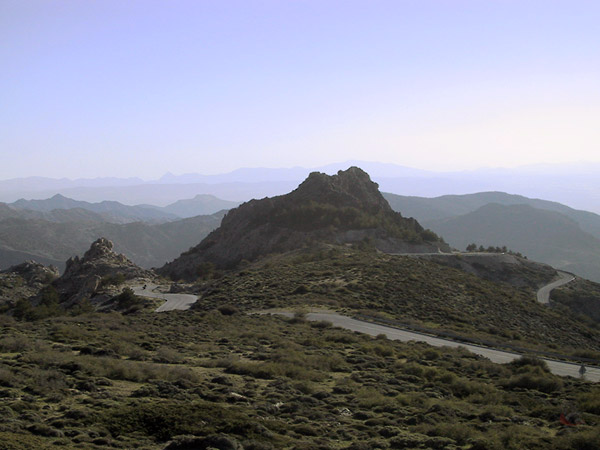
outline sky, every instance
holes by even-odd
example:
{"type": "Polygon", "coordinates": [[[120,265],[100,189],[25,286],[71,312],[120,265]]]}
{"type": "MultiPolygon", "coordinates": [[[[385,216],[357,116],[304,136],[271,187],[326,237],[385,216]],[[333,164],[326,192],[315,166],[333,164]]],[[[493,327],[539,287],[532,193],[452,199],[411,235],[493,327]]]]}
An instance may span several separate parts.
{"type": "Polygon", "coordinates": [[[508,0],[343,0],[243,0],[155,0],[0,0],[0,180],[31,175],[69,178],[107,176],[156,178],[166,173],[222,173],[241,167],[311,167],[348,160],[369,160],[440,171],[546,163],[600,162],[600,1],[508,0]]]}

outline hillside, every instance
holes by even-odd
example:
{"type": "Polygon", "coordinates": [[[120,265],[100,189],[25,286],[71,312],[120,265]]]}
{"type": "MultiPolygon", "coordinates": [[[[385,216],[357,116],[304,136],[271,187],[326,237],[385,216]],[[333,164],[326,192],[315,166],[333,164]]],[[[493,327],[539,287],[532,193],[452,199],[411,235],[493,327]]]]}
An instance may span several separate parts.
{"type": "Polygon", "coordinates": [[[461,349],[435,348],[420,343],[403,343],[357,334],[320,323],[309,323],[299,318],[288,320],[272,316],[231,313],[224,309],[205,312],[163,313],[142,312],[130,315],[96,313],[27,323],[0,316],[4,326],[0,344],[0,356],[3,402],[0,441],[5,449],[24,450],[35,448],[184,450],[212,448],[234,450],[316,449],[349,450],[417,448],[426,449],[487,449],[494,450],[541,449],[561,450],[597,448],[600,386],[582,380],[553,376],[536,359],[524,359],[508,365],[493,364],[461,349]],[[583,424],[573,427],[560,426],[560,414],[583,424]]]}
{"type": "Polygon", "coordinates": [[[60,223],[75,222],[79,223],[86,222],[105,222],[108,220],[102,215],[82,208],[64,209],[56,209],[49,211],[38,211],[23,209],[19,209],[0,202],[0,220],[9,219],[36,220],[44,220],[44,221],[60,223]]]}
{"type": "Polygon", "coordinates": [[[507,206],[496,204],[488,204],[468,214],[443,220],[427,222],[430,227],[445,238],[454,247],[463,249],[469,244],[500,246],[505,245],[526,255],[531,259],[549,264],[556,268],[565,270],[595,281],[600,281],[600,240],[582,230],[578,223],[558,212],[536,209],[527,205],[515,205],[507,206]]]}
{"type": "Polygon", "coordinates": [[[240,202],[233,202],[220,199],[212,195],[204,194],[198,194],[193,198],[180,200],[159,209],[167,213],[173,214],[182,218],[188,218],[203,215],[213,214],[222,210],[228,210],[238,206],[240,202]]]}
{"type": "Polygon", "coordinates": [[[378,185],[371,181],[368,174],[355,166],[332,176],[320,173],[312,173],[297,189],[286,195],[248,202],[228,212],[219,228],[214,231],[198,245],[161,269],[160,273],[176,279],[182,278],[193,279],[197,277],[199,268],[207,262],[219,268],[233,268],[243,260],[252,261],[268,254],[289,251],[319,242],[369,245],[386,252],[434,252],[448,247],[436,235],[422,228],[416,220],[403,218],[399,213],[394,212],[378,190],[378,185]]]}
{"type": "Polygon", "coordinates": [[[14,209],[47,213],[65,210],[71,210],[76,209],[88,211],[98,214],[104,222],[119,223],[127,223],[140,221],[154,223],[162,223],[167,221],[176,220],[180,216],[158,208],[143,206],[128,206],[115,201],[105,201],[94,203],[74,200],[58,194],[50,198],[42,200],[27,200],[21,199],[8,205],[14,209]]]}
{"type": "Polygon", "coordinates": [[[547,276],[546,283],[554,277],[553,271],[541,272],[529,269],[535,276],[529,285],[513,286],[506,282],[489,281],[476,274],[440,264],[425,257],[390,255],[341,247],[324,247],[314,250],[300,250],[280,255],[273,255],[239,270],[199,283],[197,289],[200,299],[195,305],[194,309],[209,310],[223,304],[233,304],[241,310],[253,310],[309,306],[365,313],[399,321],[408,326],[424,327],[433,333],[446,332],[483,341],[552,351],[558,349],[571,353],[589,350],[600,352],[600,331],[585,324],[567,310],[555,310],[537,302],[535,284],[543,284],[542,279],[547,276]]]}
{"type": "Polygon", "coordinates": [[[538,209],[557,212],[562,214],[577,222],[583,230],[600,239],[600,215],[587,211],[574,209],[557,202],[530,198],[520,195],[509,194],[502,192],[480,192],[480,193],[460,195],[446,195],[432,198],[405,196],[389,193],[382,193],[394,210],[401,211],[406,217],[414,217],[422,223],[427,224],[433,221],[459,216],[472,212],[487,204],[494,203],[502,205],[528,205],[538,209]]]}
{"type": "MultiPolygon", "coordinates": [[[[29,259],[42,263],[55,265],[62,270],[68,258],[85,252],[89,245],[99,237],[104,236],[114,242],[116,251],[124,254],[138,265],[147,268],[161,266],[195,244],[220,224],[223,213],[207,216],[202,216],[154,225],[140,222],[121,224],[91,221],[78,222],[70,221],[61,223],[37,219],[15,218],[0,220],[0,268],[6,268],[29,259]]],[[[75,210],[61,210],[69,215],[75,210]]]]}

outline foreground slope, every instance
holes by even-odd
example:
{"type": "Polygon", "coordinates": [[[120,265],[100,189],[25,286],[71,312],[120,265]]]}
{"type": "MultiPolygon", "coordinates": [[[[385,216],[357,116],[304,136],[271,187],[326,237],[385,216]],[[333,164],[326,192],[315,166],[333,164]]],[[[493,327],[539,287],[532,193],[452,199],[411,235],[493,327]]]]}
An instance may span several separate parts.
{"type": "Polygon", "coordinates": [[[460,349],[436,349],[424,344],[396,342],[381,338],[376,339],[333,328],[325,323],[256,315],[248,316],[223,309],[203,312],[115,314],[90,314],[28,323],[1,316],[0,358],[3,399],[0,420],[0,445],[11,450],[47,449],[125,449],[172,450],[212,448],[246,450],[302,449],[349,450],[418,448],[423,449],[488,449],[492,450],[597,448],[600,388],[583,380],[553,376],[534,358],[499,366],[460,349]],[[561,415],[577,426],[561,425],[561,415]]]}
{"type": "Polygon", "coordinates": [[[322,242],[339,244],[364,243],[386,252],[437,252],[448,247],[433,233],[422,228],[416,220],[403,218],[399,213],[394,212],[366,173],[359,168],[353,167],[332,176],[314,172],[295,190],[287,195],[250,201],[228,212],[221,225],[194,248],[160,269],[160,273],[171,277],[192,279],[197,277],[202,264],[210,263],[219,268],[232,268],[244,260],[252,261],[271,253],[283,252],[322,242]]]}

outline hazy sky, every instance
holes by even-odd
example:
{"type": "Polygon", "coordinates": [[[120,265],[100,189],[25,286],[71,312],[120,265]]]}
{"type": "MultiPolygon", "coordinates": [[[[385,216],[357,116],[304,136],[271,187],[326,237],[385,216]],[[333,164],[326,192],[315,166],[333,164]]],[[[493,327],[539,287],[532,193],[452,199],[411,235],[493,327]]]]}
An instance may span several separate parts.
{"type": "Polygon", "coordinates": [[[373,160],[435,170],[575,161],[600,161],[600,1],[521,0],[308,1],[296,0],[233,1],[67,0],[0,0],[0,179],[34,175],[79,177],[102,176],[158,177],[167,171],[215,173],[242,167],[311,167],[348,159],[373,160]]]}

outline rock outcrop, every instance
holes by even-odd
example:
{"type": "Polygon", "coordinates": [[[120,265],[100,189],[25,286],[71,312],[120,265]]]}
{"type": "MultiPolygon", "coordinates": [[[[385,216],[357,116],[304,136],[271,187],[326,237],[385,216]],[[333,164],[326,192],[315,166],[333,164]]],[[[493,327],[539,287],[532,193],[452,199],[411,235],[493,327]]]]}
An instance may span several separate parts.
{"type": "Polygon", "coordinates": [[[91,300],[94,305],[118,293],[116,286],[124,281],[136,278],[151,278],[152,274],[136,265],[124,256],[113,251],[113,243],[105,238],[98,238],[81,258],[77,257],[71,258],[67,261],[64,274],[53,283],[64,305],[69,307],[85,299],[91,300]]]}
{"type": "Polygon", "coordinates": [[[371,180],[368,174],[355,166],[332,176],[314,172],[295,190],[287,195],[250,201],[228,212],[220,227],[207,236],[201,243],[172,262],[159,269],[159,273],[175,279],[195,279],[209,263],[219,268],[232,268],[244,260],[253,261],[267,254],[290,251],[317,243],[346,244],[363,242],[382,251],[394,253],[411,252],[436,252],[450,248],[433,233],[424,229],[412,218],[403,218],[400,213],[394,212],[378,190],[378,185],[371,180]]]}
{"type": "Polygon", "coordinates": [[[59,277],[59,272],[57,267],[50,265],[49,267],[31,260],[30,260],[14,266],[13,266],[8,269],[0,272],[7,274],[16,274],[22,277],[27,283],[29,285],[40,287],[51,282],[59,277]]]}
{"type": "Polygon", "coordinates": [[[19,299],[26,299],[34,297],[43,287],[48,285],[59,276],[58,268],[51,266],[47,266],[31,261],[26,262],[13,266],[6,270],[0,271],[0,304],[8,303],[12,304],[19,299]]]}

